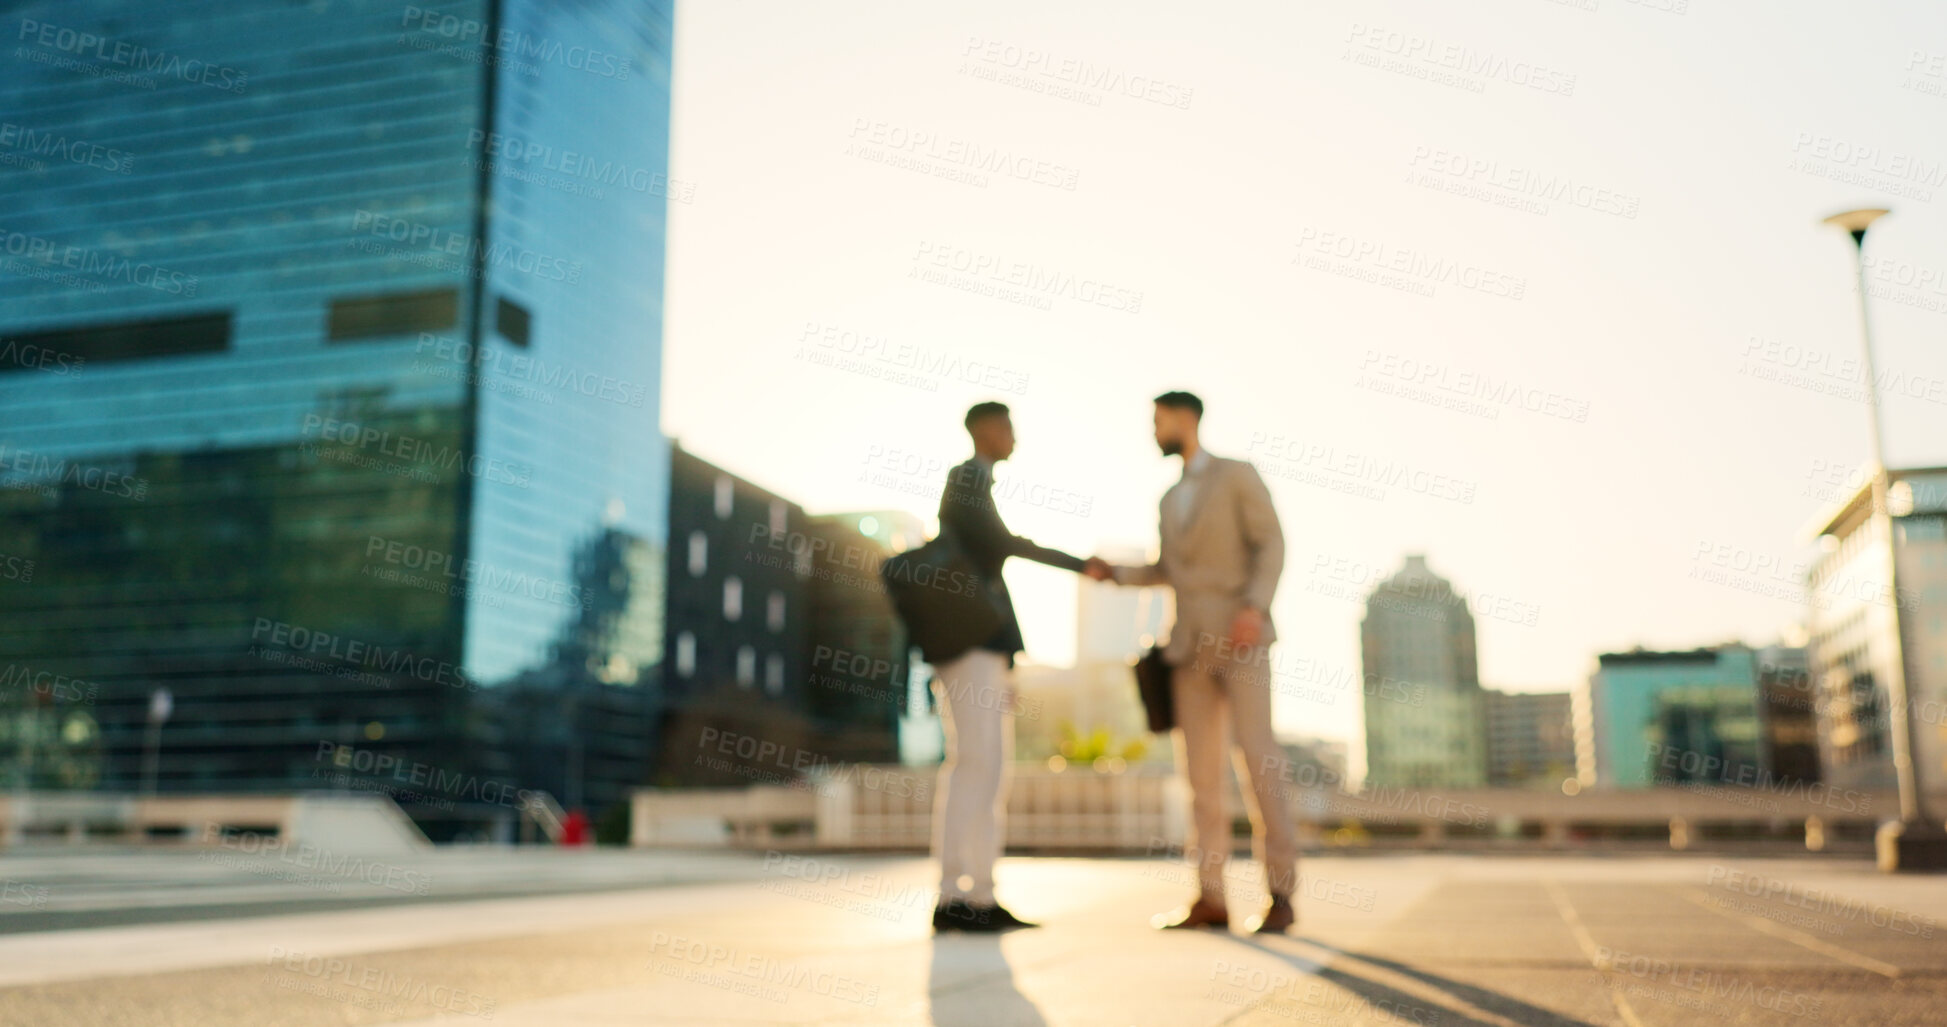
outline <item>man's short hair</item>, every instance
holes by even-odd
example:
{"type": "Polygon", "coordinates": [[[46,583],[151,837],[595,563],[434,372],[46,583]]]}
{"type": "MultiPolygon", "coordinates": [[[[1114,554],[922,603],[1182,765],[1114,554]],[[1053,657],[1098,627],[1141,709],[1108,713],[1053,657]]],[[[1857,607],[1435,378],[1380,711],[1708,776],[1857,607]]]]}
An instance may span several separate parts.
{"type": "Polygon", "coordinates": [[[1200,421],[1204,409],[1202,401],[1195,395],[1186,391],[1170,391],[1156,397],[1153,402],[1158,405],[1168,408],[1177,409],[1186,409],[1191,410],[1196,419],[1200,421]]]}
{"type": "Polygon", "coordinates": [[[965,427],[970,431],[977,422],[993,416],[1007,416],[1010,412],[1008,406],[996,401],[987,401],[976,404],[969,409],[963,422],[965,427]]]}

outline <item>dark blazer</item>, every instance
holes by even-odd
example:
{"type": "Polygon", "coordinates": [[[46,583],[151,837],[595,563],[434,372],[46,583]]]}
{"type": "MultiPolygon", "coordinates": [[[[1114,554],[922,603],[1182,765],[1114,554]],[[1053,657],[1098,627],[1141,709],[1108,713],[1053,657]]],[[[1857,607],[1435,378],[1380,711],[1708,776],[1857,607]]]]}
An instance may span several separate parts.
{"type": "Polygon", "coordinates": [[[1005,560],[1012,555],[1076,572],[1084,570],[1085,560],[1063,552],[1040,546],[1028,539],[1010,533],[1000,516],[992,496],[993,476],[977,457],[951,469],[943,491],[939,511],[942,534],[951,533],[961,548],[995,586],[1004,610],[1003,623],[994,636],[978,648],[1008,654],[1011,666],[1013,655],[1024,648],[1022,636],[1002,572],[1005,560]]]}

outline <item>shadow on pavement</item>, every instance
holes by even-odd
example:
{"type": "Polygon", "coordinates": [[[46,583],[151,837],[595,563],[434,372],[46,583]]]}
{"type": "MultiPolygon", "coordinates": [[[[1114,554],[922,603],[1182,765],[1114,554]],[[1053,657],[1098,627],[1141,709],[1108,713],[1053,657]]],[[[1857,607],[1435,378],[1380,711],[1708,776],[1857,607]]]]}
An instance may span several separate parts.
{"type": "Polygon", "coordinates": [[[965,1024],[992,1027],[1048,1027],[1038,1007],[1017,989],[1002,946],[1003,934],[958,934],[948,937],[934,936],[927,994],[929,1016],[925,1022],[940,1027],[960,1027],[965,1024]]]}
{"type": "MultiPolygon", "coordinates": [[[[1229,935],[1228,939],[1278,959],[1359,996],[1378,1011],[1404,1023],[1444,1027],[1494,1027],[1498,1026],[1443,1006],[1429,1008],[1426,1000],[1340,966],[1317,967],[1316,961],[1274,947],[1258,939],[1229,935]]],[[[1532,1027],[1598,1027],[1590,1023],[1532,1005],[1505,994],[1444,977],[1391,960],[1338,948],[1320,940],[1293,937],[1314,947],[1411,978],[1483,1010],[1532,1027]]]]}

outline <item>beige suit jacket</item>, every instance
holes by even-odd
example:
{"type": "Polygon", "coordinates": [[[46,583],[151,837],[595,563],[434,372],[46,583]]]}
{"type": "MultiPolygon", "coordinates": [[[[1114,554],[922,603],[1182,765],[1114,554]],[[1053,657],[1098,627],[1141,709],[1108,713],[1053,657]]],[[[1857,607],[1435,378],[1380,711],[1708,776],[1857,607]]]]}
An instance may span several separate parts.
{"type": "Polygon", "coordinates": [[[1197,660],[1201,646],[1205,658],[1216,655],[1213,640],[1227,636],[1232,619],[1243,606],[1253,606],[1267,614],[1260,646],[1269,644],[1277,637],[1268,613],[1284,564],[1284,539],[1269,492],[1255,468],[1249,462],[1213,456],[1196,476],[1188,511],[1179,513],[1175,498],[1185,482],[1179,481],[1161,498],[1160,556],[1153,565],[1117,568],[1116,581],[1128,585],[1167,585],[1175,592],[1175,616],[1164,658],[1175,666],[1197,660]]]}

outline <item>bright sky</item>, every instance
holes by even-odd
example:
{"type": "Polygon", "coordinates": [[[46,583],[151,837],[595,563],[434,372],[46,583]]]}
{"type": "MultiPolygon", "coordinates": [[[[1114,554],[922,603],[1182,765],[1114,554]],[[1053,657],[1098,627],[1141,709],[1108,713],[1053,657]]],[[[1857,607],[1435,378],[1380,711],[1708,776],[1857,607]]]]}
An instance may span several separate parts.
{"type": "MultiPolygon", "coordinates": [[[[1156,499],[1179,472],[1152,444],[1149,397],[1171,387],[1201,394],[1210,449],[1261,464],[1288,540],[1288,565],[1274,610],[1288,658],[1357,671],[1360,596],[1414,551],[1476,597],[1482,681],[1518,691],[1574,688],[1606,649],[1772,641],[1797,619],[1801,530],[1869,451],[1867,413],[1853,375],[1860,350],[1849,241],[1818,220],[1849,207],[1893,207],[1866,246],[1877,275],[1872,312],[1894,465],[1947,463],[1947,5],[1912,0],[1874,4],[1636,0],[1206,4],[1031,2],[813,5],[712,0],[678,5],[673,177],[696,184],[694,203],[673,205],[667,321],[665,427],[686,446],[820,512],[897,507],[927,515],[944,470],[970,453],[959,418],[975,400],[1011,403],[1020,440],[1002,510],[1014,531],[1074,552],[1155,542],[1156,499]],[[860,349],[870,373],[825,362],[860,349]]],[[[1019,561],[1010,570],[1032,657],[1059,665],[1073,656],[1073,578],[1019,561]]],[[[1359,699],[1278,702],[1279,731],[1359,739],[1359,699]]]]}

